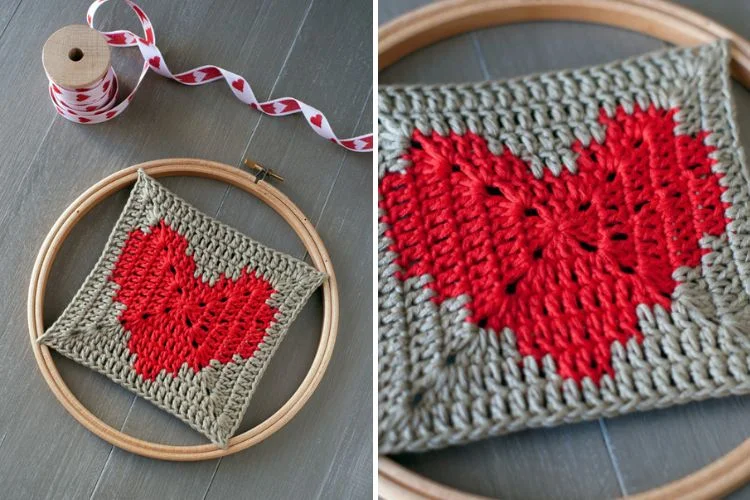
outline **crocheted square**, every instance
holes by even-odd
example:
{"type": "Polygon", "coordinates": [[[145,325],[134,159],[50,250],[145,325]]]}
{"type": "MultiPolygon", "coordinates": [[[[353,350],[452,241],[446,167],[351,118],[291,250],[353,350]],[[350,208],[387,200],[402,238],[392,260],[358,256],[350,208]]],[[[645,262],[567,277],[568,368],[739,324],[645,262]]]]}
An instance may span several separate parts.
{"type": "Polygon", "coordinates": [[[381,87],[379,94],[379,448],[381,453],[427,450],[524,429],[622,414],[748,391],[750,343],[750,234],[748,178],[734,120],[729,81],[727,44],[719,42],[690,49],[670,49],[599,67],[537,75],[503,82],[440,86],[381,87]]]}
{"type": "Polygon", "coordinates": [[[39,340],[60,353],[100,373],[179,418],[223,448],[237,428],[262,375],[290,325],[325,275],[299,260],[266,247],[201,213],[139,170],[137,182],[99,260],[65,311],[39,340]]]}

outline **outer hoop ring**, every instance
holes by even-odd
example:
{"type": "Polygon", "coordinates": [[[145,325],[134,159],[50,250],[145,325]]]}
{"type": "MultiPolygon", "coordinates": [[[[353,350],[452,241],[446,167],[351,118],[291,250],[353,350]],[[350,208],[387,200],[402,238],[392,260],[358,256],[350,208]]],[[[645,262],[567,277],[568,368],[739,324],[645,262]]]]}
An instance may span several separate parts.
{"type": "Polygon", "coordinates": [[[338,330],[339,302],[337,283],[329,255],[318,233],[302,211],[276,188],[266,183],[256,183],[252,175],[234,167],[219,163],[196,159],[163,159],[144,163],[121,170],[100,181],[80,195],[63,213],[55,223],[42,244],[31,275],[27,312],[32,349],[45,381],[65,409],[81,424],[99,437],[115,446],[136,454],[157,459],[179,461],[193,461],[211,459],[229,455],[250,447],[266,439],[286,424],[304,405],[317,387],[329,363],[338,330]],[[211,444],[181,446],[156,443],[135,438],[106,424],[84,407],[72,393],[58,372],[49,349],[35,341],[44,332],[42,311],[47,280],[54,260],[62,243],[73,228],[87,212],[108,196],[135,182],[139,167],[155,178],[181,175],[219,180],[239,188],[255,196],[275,210],[291,226],[302,241],[316,268],[328,274],[328,278],[323,285],[324,309],[321,338],[312,365],[299,387],[285,404],[263,422],[230,440],[227,448],[223,449],[211,444]]]}
{"type": "MultiPolygon", "coordinates": [[[[378,37],[379,67],[381,71],[412,52],[447,38],[478,29],[523,22],[544,21],[572,21],[599,24],[626,29],[651,36],[678,45],[694,45],[722,38],[731,40],[732,74],[744,87],[750,89],[750,42],[718,23],[689,9],[660,0],[443,0],[399,16],[379,29],[378,37]]],[[[708,499],[723,497],[750,481],[750,438],[732,451],[696,472],[667,484],[631,497],[640,500],[681,498],[708,499]]],[[[483,498],[450,488],[426,478],[381,455],[378,460],[379,494],[386,499],[429,499],[483,498]]]]}

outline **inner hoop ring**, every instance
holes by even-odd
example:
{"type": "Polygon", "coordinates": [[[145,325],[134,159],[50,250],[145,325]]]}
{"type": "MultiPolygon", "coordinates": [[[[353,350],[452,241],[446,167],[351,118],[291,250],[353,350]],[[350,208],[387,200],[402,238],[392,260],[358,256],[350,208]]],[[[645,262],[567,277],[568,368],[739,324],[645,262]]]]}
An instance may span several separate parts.
{"type": "Polygon", "coordinates": [[[276,188],[264,182],[257,182],[254,176],[235,167],[207,160],[178,158],[151,161],[123,169],[101,180],[78,197],[57,220],[43,242],[34,264],[29,287],[27,312],[31,344],[39,369],[53,393],[68,412],[83,426],[110,444],[136,454],[156,459],[178,461],[194,461],[212,459],[233,454],[263,441],[290,421],[305,404],[317,387],[329,363],[338,330],[339,302],[337,283],[329,255],[317,231],[300,209],[276,188]],[[73,228],[92,208],[117,191],[134,184],[139,168],[154,178],[177,176],[199,177],[222,181],[255,196],[274,210],[289,224],[303,243],[315,267],[329,276],[322,286],[324,308],[321,337],[311,367],[295,392],[275,413],[256,426],[230,439],[227,448],[220,448],[214,444],[190,445],[174,445],[157,443],[136,438],[108,425],[84,407],[67,386],[56,367],[49,348],[36,341],[44,333],[43,310],[46,286],[54,260],[62,244],[73,228]]]}

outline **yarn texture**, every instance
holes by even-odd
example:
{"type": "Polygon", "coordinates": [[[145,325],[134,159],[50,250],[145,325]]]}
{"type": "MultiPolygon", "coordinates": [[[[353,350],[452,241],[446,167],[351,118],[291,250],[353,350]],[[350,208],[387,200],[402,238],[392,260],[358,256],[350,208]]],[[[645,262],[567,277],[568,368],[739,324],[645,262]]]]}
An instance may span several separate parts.
{"type": "Polygon", "coordinates": [[[738,141],[729,86],[727,42],[718,42],[690,49],[671,49],[597,67],[543,74],[498,83],[379,88],[379,247],[378,404],[380,453],[429,450],[524,429],[622,414],[750,391],[750,268],[747,264],[750,239],[748,176],[738,141]]]}
{"type": "Polygon", "coordinates": [[[95,268],[58,319],[39,340],[60,353],[100,373],[179,418],[223,448],[240,423],[260,379],[289,326],[314,291],[323,283],[325,275],[303,262],[266,247],[196,210],[140,170],[137,182],[95,268]]]}

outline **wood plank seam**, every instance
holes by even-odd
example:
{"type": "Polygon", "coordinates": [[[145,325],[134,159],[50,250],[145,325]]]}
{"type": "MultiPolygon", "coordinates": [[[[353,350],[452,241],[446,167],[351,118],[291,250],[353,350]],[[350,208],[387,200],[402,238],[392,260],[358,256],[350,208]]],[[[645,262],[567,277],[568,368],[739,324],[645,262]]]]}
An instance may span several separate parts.
{"type": "Polygon", "coordinates": [[[13,19],[14,19],[15,15],[19,8],[22,2],[22,0],[18,0],[14,9],[7,21],[0,31],[0,40],[2,40],[2,38],[8,26],[13,19]]]}
{"type": "MultiPolygon", "coordinates": [[[[286,65],[310,11],[312,7],[314,0],[310,0],[304,15],[299,25],[295,36],[288,49],[284,62],[280,68],[273,86],[267,97],[269,100],[276,85],[280,80],[281,73],[286,65]]],[[[110,453],[97,479],[91,498],[93,498],[100,481],[104,475],[110,462],[110,458],[114,450],[114,446],[111,445],[110,453]]],[[[123,432],[128,422],[128,419],[138,397],[133,394],[127,414],[119,430],[123,432]]],[[[218,207],[215,212],[214,217],[218,218],[219,214],[223,208],[224,202],[232,186],[228,184],[224,190],[221,200],[218,207]]],[[[206,492],[203,498],[207,495],[223,457],[221,457],[217,460],[217,464],[213,474],[206,488],[206,492]]],[[[245,150],[246,151],[264,115],[260,115],[252,131],[245,150]]],[[[111,22],[112,17],[112,10],[110,9],[107,14],[111,22]]],[[[220,99],[217,95],[214,99],[220,99]]]]}
{"type": "MultiPolygon", "coordinates": [[[[295,44],[313,6],[314,0],[310,0],[301,21],[298,26],[294,38],[291,42],[283,63],[280,67],[273,84],[270,90],[267,94],[265,100],[269,100],[281,78],[281,76],[293,51],[295,44]]],[[[244,149],[242,154],[238,161],[239,166],[246,156],[253,139],[265,115],[261,114],[252,128],[244,149]]],[[[219,204],[213,216],[217,218],[223,207],[225,201],[233,186],[227,185],[224,190],[219,204]]]]}
{"type": "MultiPolygon", "coordinates": [[[[110,462],[115,450],[115,446],[110,444],[110,449],[98,476],[96,480],[90,496],[88,500],[93,500],[106,470],[110,462]]],[[[130,404],[128,410],[121,426],[119,430],[123,432],[126,424],[134,406],[137,396],[133,394],[131,398],[130,404]]]]}
{"type": "Polygon", "coordinates": [[[628,495],[627,487],[626,486],[616,453],[613,449],[607,427],[606,426],[606,422],[604,418],[599,418],[598,420],[602,437],[615,474],[620,492],[624,497],[628,495]]]}
{"type": "MultiPolygon", "coordinates": [[[[293,52],[297,42],[314,4],[314,0],[310,0],[302,19],[299,24],[293,40],[286,54],[283,62],[267,96],[267,100],[271,98],[277,86],[293,52]]],[[[239,162],[241,163],[248,153],[250,145],[265,116],[266,115],[261,115],[252,130],[239,162]]]]}
{"type": "MultiPolygon", "coordinates": [[[[89,500],[93,500],[94,497],[98,489],[102,479],[104,475],[104,471],[109,464],[115,449],[114,445],[110,445],[110,449],[106,459],[105,460],[101,470],[94,484],[93,488],[89,497],[89,500]]],[[[123,431],[122,427],[120,430],[123,431]]],[[[136,398],[134,396],[133,400],[136,398]]],[[[131,406],[132,409],[132,403],[131,406]]]]}
{"type": "MultiPolygon", "coordinates": [[[[314,0],[310,0],[303,16],[297,28],[294,38],[290,44],[289,48],[282,64],[280,67],[273,84],[267,95],[265,100],[269,100],[273,94],[284,70],[292,54],[297,41],[312,8],[314,0]]],[[[254,137],[265,115],[261,114],[258,118],[251,131],[242,154],[238,161],[239,166],[247,156],[247,155],[254,137]]],[[[215,213],[216,218],[223,208],[224,204],[229,193],[233,187],[228,185],[225,189],[218,207],[215,213]]]]}
{"type": "MultiPolygon", "coordinates": [[[[47,138],[53,126],[56,122],[57,115],[53,108],[49,107],[49,111],[52,117],[44,134],[39,141],[39,144],[35,152],[23,173],[20,181],[18,185],[19,191],[24,187],[32,168],[35,164],[41,150],[44,145],[47,138]]],[[[5,211],[0,219],[0,228],[4,228],[10,226],[5,222],[9,216],[9,212],[5,211]]],[[[0,339],[2,339],[6,330],[8,329],[7,323],[5,327],[0,334],[0,339]]],[[[107,12],[107,18],[110,22],[112,19],[112,10],[107,12]]],[[[12,17],[3,29],[3,34],[10,24],[12,17]]],[[[16,10],[20,7],[22,0],[19,0],[16,10]]],[[[0,34],[0,41],[2,38],[2,34],[0,34]]]]}
{"type": "MultiPolygon", "coordinates": [[[[332,181],[329,189],[326,195],[326,198],[318,214],[317,220],[314,224],[315,228],[318,229],[318,225],[321,220],[323,220],[323,214],[324,214],[331,196],[334,190],[344,165],[349,156],[345,151],[336,170],[335,175],[331,177],[332,181]]],[[[371,88],[367,95],[360,111],[356,122],[351,133],[356,133],[360,125],[366,111],[372,95],[372,88],[371,88]]],[[[307,252],[305,252],[305,259],[307,256],[307,252]]]]}
{"type": "MultiPolygon", "coordinates": [[[[10,278],[25,280],[30,263],[23,253],[34,248],[39,230],[46,229],[50,213],[43,211],[36,213],[25,229],[18,227],[17,222],[27,210],[30,200],[43,200],[43,204],[53,207],[75,195],[86,178],[105,176],[121,163],[130,164],[153,158],[160,158],[180,151],[233,164],[232,157],[248,143],[249,132],[253,125],[253,111],[246,115],[235,114],[221,98],[195,100],[196,110],[206,113],[202,125],[176,122],[171,117],[193,118],[194,113],[177,110],[175,105],[160,103],[158,96],[169,96],[170,87],[160,87],[148,95],[134,115],[127,116],[113,128],[84,131],[78,127],[47,123],[45,119],[48,102],[34,98],[37,92],[12,91],[10,100],[17,98],[21,105],[12,105],[6,101],[4,108],[11,111],[10,116],[20,116],[19,111],[26,111],[26,119],[12,119],[0,135],[10,147],[6,149],[7,160],[12,160],[17,151],[20,164],[15,165],[16,176],[3,190],[11,196],[6,199],[6,209],[12,213],[6,219],[6,228],[14,227],[13,238],[6,239],[6,263],[10,278]],[[160,121],[143,121],[149,109],[162,115],[160,121]],[[19,189],[20,177],[32,158],[31,171],[19,189]],[[147,137],[164,134],[163,145],[147,137]],[[59,158],[63,163],[54,167],[47,158],[59,158]],[[171,130],[158,130],[166,125],[171,129],[173,123],[180,134],[171,130]],[[91,164],[86,156],[92,153],[98,160],[91,164]],[[44,141],[40,140],[45,134],[49,124],[52,128],[44,141]],[[223,132],[216,132],[223,127],[232,128],[223,132]],[[26,133],[27,139],[21,140],[21,133],[26,133]],[[13,126],[21,123],[22,128],[13,126]]],[[[273,467],[262,466],[263,453],[247,453],[239,460],[228,461],[217,471],[217,462],[200,467],[175,466],[144,460],[127,453],[116,453],[91,437],[74,423],[59,421],[66,431],[42,449],[30,449],[20,454],[25,436],[33,436],[36,428],[43,431],[51,415],[59,419],[57,403],[46,398],[23,399],[19,391],[11,391],[10,399],[19,409],[0,411],[0,421],[5,417],[5,425],[0,425],[0,436],[9,431],[0,445],[7,456],[0,469],[6,472],[0,480],[3,490],[14,496],[79,496],[85,498],[104,498],[107,491],[127,491],[129,481],[137,495],[172,497],[182,495],[198,498],[214,498],[226,491],[236,491],[260,477],[260,483],[289,467],[289,461],[273,467]],[[56,478],[54,487],[36,482],[34,477],[39,466],[48,471],[56,478]],[[259,465],[249,474],[240,474],[241,467],[255,462],[259,465]],[[184,480],[175,482],[166,479],[185,475],[184,480]],[[27,467],[36,462],[37,468],[27,467]],[[86,454],[77,459],[79,453],[86,454]]],[[[293,14],[266,2],[259,3],[256,9],[244,9],[241,17],[227,16],[225,8],[220,19],[230,20],[230,33],[217,34],[218,54],[226,60],[235,60],[231,52],[240,50],[239,60],[251,60],[250,67],[263,68],[266,61],[274,64],[262,70],[262,87],[268,89],[280,71],[279,66],[284,51],[273,57],[278,49],[267,39],[284,40],[280,47],[288,47],[306,6],[306,1],[296,6],[293,14]],[[231,32],[239,33],[238,46],[232,47],[229,42],[231,32]],[[279,21],[285,25],[268,29],[270,25],[278,25],[279,21]],[[277,37],[266,35],[269,31],[278,33],[277,37]],[[256,52],[255,56],[247,56],[247,52],[256,52]],[[254,34],[246,37],[244,32],[254,34]]],[[[169,432],[162,439],[185,443],[191,439],[159,414],[145,411],[142,401],[133,406],[133,400],[125,394],[110,394],[103,381],[72,365],[66,365],[64,374],[71,384],[105,418],[110,419],[116,429],[123,423],[123,429],[133,432],[143,432],[158,439],[159,433],[154,433],[150,425],[169,432]],[[100,402],[93,403],[102,388],[104,392],[100,402]],[[132,407],[132,415],[123,420],[132,407]]],[[[53,31],[59,21],[80,21],[84,9],[78,1],[60,11],[57,22],[50,13],[59,10],[58,0],[49,8],[21,3],[18,12],[2,38],[3,47],[44,37],[53,31]],[[29,25],[20,26],[17,18],[34,19],[29,25]]],[[[325,209],[325,214],[331,214],[334,205],[348,212],[341,228],[336,220],[331,223],[319,222],[319,226],[348,253],[360,252],[363,245],[346,243],[346,234],[357,227],[351,221],[363,221],[362,211],[357,212],[350,198],[360,196],[363,192],[352,171],[344,171],[354,161],[346,159],[341,171],[345,175],[340,177],[325,209]],[[343,194],[353,189],[357,189],[351,194],[343,194]]],[[[307,60],[313,63],[326,57],[326,51],[311,46],[311,29],[325,27],[330,15],[319,15],[321,2],[316,2],[283,76],[280,84],[276,88],[276,94],[304,67],[307,60]]],[[[13,326],[1,342],[0,357],[15,357],[14,363],[6,363],[4,374],[22,373],[28,360],[28,345],[15,343],[13,332],[22,330],[22,324],[12,319],[20,309],[11,296],[14,287],[8,282],[9,298],[4,307],[6,316],[13,326]]],[[[70,263],[70,256],[90,257],[96,250],[86,248],[90,243],[85,235],[81,238],[72,238],[60,276],[60,286],[49,303],[55,307],[65,298],[66,283],[77,279],[85,269],[85,265],[70,263]]],[[[225,216],[263,232],[262,226],[268,225],[264,218],[242,213],[252,200],[246,200],[237,193],[231,193],[222,209],[225,216]]],[[[185,179],[173,181],[190,199],[207,206],[206,213],[213,213],[222,195],[223,186],[209,185],[206,190],[208,197],[202,193],[202,187],[185,179]]],[[[313,188],[307,186],[294,192],[303,206],[312,206],[311,214],[319,211],[329,182],[318,174],[312,174],[313,188]]],[[[205,57],[217,52],[206,48],[206,44],[181,35],[178,43],[171,43],[179,60],[188,61],[196,49],[205,57]]],[[[204,17],[207,9],[194,10],[180,7],[173,9],[161,9],[161,19],[173,25],[181,18],[188,19],[179,24],[186,27],[195,26],[193,18],[204,17]]],[[[283,139],[268,133],[269,122],[264,122],[264,126],[254,137],[251,147],[281,153],[272,157],[284,155],[283,139]]],[[[362,493],[364,484],[357,480],[347,485],[340,484],[348,473],[337,465],[333,470],[324,491],[352,491],[362,493]]],[[[303,155],[309,151],[316,159],[315,164],[327,165],[326,172],[335,172],[340,158],[322,148],[317,151],[302,144],[303,155]]],[[[350,467],[355,478],[363,478],[362,470],[372,459],[364,461],[355,446],[346,443],[341,446],[341,454],[357,459],[357,465],[350,467]]],[[[292,438],[282,438],[265,450],[276,448],[277,456],[285,456],[291,440],[298,439],[298,430],[312,427],[302,419],[302,424],[286,434],[292,438]]],[[[360,77],[348,70],[339,86],[344,90],[351,84],[357,84],[356,99],[347,100],[353,104],[365,93],[360,77]]],[[[21,73],[24,81],[34,82],[40,74],[37,66],[21,73]]],[[[106,12],[106,19],[113,17],[117,23],[125,17],[118,6],[106,12]]],[[[0,15],[0,30],[5,23],[16,0],[7,0],[8,9],[0,15]]],[[[34,377],[26,379],[21,387],[38,392],[38,381],[34,377]]],[[[98,223],[91,224],[101,237],[107,229],[107,224],[97,217],[98,223]]],[[[330,433],[335,421],[320,425],[322,440],[330,433]]],[[[301,464],[314,460],[314,453],[308,458],[304,451],[297,455],[301,464]]],[[[351,109],[341,108],[342,114],[353,119],[356,112],[353,105],[351,109]]],[[[337,38],[340,43],[332,45],[334,49],[352,38],[346,34],[337,38]]],[[[335,445],[323,443],[321,448],[328,454],[335,445]]],[[[298,163],[299,156],[290,150],[287,155],[298,163]]],[[[350,290],[362,279],[349,279],[350,290]]],[[[240,10],[241,2],[232,2],[232,10],[240,10]]],[[[357,387],[370,386],[358,377],[357,387]]],[[[113,213],[110,206],[104,209],[105,218],[113,213]]],[[[322,82],[325,89],[333,79],[329,77],[322,82]]],[[[321,479],[310,474],[314,486],[321,479]]],[[[300,489],[297,484],[287,484],[289,489],[300,489]]],[[[349,61],[338,65],[350,70],[349,61]]],[[[179,97],[183,110],[188,101],[179,97]]],[[[327,464],[324,460],[320,471],[324,474],[327,464]]],[[[344,256],[346,261],[356,262],[356,258],[344,256]]],[[[347,404],[349,400],[342,398],[338,404],[347,404]]],[[[113,21],[107,21],[106,27],[114,27],[113,21]]],[[[353,318],[359,324],[361,312],[353,318]]],[[[271,383],[271,389],[284,384],[271,383]]],[[[364,32],[359,24],[355,32],[364,32]]],[[[312,71],[307,71],[308,77],[315,77],[312,71]]],[[[281,236],[284,245],[289,238],[281,236]]],[[[368,71],[366,76],[369,81],[372,74],[368,71]]],[[[172,42],[178,41],[170,35],[172,42]]],[[[338,21],[335,26],[343,27],[338,21]]]]}
{"type": "MultiPolygon", "coordinates": [[[[599,421],[601,434],[605,444],[606,450],[616,476],[617,482],[623,496],[629,496],[624,476],[624,472],[621,468],[619,458],[615,449],[612,445],[612,440],[606,422],[607,418],[600,418],[599,421]]],[[[669,43],[659,40],[661,48],[667,48],[671,46],[669,43]]]]}
{"type": "Polygon", "coordinates": [[[472,42],[478,57],[480,68],[486,80],[490,80],[492,79],[489,72],[486,59],[476,32],[470,33],[472,42]]]}
{"type": "Polygon", "coordinates": [[[212,474],[208,482],[206,489],[202,498],[202,500],[206,500],[208,496],[208,494],[216,476],[220,465],[222,463],[223,457],[220,457],[217,461],[216,465],[212,474]]]}
{"type": "MultiPolygon", "coordinates": [[[[603,430],[602,432],[604,432],[603,430]]],[[[602,421],[602,423],[603,423],[603,422],[602,421]]]]}
{"type": "MultiPolygon", "coordinates": [[[[18,195],[27,185],[27,181],[29,181],[28,186],[33,184],[29,180],[29,175],[30,175],[42,148],[56,120],[56,113],[52,112],[52,117],[46,130],[40,141],[38,146],[35,152],[22,174],[18,186],[18,191],[13,194],[18,195]]],[[[0,228],[8,228],[12,226],[12,223],[8,221],[12,214],[6,209],[0,217],[0,228]]],[[[0,340],[4,337],[5,333],[10,327],[7,323],[0,334],[0,340]]]]}
{"type": "MultiPolygon", "coordinates": [[[[283,63],[280,68],[276,79],[268,95],[267,99],[271,98],[293,52],[294,48],[314,3],[314,0],[310,0],[307,9],[298,27],[295,37],[288,50],[283,63]]],[[[343,151],[342,158],[335,176],[332,180],[329,192],[317,218],[318,219],[312,223],[317,230],[319,220],[325,209],[327,202],[336,180],[347,157],[347,151],[343,151]]],[[[265,115],[261,115],[258,121],[252,130],[244,151],[239,163],[246,157],[256,133],[265,115]]],[[[220,457],[217,462],[216,466],[207,486],[202,500],[206,499],[224,457],[220,457]]],[[[234,188],[228,185],[223,193],[221,202],[215,213],[215,217],[218,217],[224,206],[224,203],[230,191],[234,188]]],[[[358,127],[364,111],[364,106],[356,123],[354,130],[358,127]]],[[[301,258],[308,261],[308,253],[305,249],[301,258]]],[[[372,92],[371,89],[368,99],[372,92]]]]}
{"type": "Polygon", "coordinates": [[[104,179],[81,195],[60,217],[43,244],[33,271],[29,290],[28,317],[33,350],[37,361],[48,384],[59,400],[79,422],[101,437],[124,449],[155,458],[191,461],[212,458],[240,451],[260,442],[285,425],[305,404],[317,387],[330,359],[337,331],[339,305],[336,279],[330,258],[318,234],[304,215],[287,197],[270,185],[254,183],[251,175],[224,164],[182,158],[167,160],[158,160],[124,169],[104,179]],[[323,284],[324,303],[323,332],[311,367],[291,398],[270,417],[251,429],[232,438],[226,448],[219,448],[215,445],[171,445],[142,440],[117,431],[87,410],[75,397],[60,376],[48,350],[32,340],[38,338],[43,325],[42,306],[46,278],[59,246],[54,242],[64,239],[76,222],[104,197],[130,184],[139,168],[155,177],[166,175],[195,175],[230,182],[245,189],[265,202],[285,219],[311,253],[315,267],[328,274],[328,278],[323,284]]]}
{"type": "MultiPolygon", "coordinates": [[[[348,151],[344,151],[340,153],[342,157],[332,181],[325,200],[317,216],[315,221],[311,221],[317,230],[320,220],[321,220],[340,174],[344,164],[348,156],[348,151]]],[[[372,95],[372,88],[370,88],[355,125],[351,131],[353,135],[359,127],[362,119],[368,107],[367,106],[372,95]]],[[[203,500],[206,499],[222,461],[223,457],[219,457],[216,467],[204,495],[203,500]]],[[[215,217],[217,217],[221,211],[225,198],[232,186],[227,186],[222,202],[216,212],[215,217]]],[[[301,259],[307,261],[309,256],[307,250],[304,250],[301,259]]],[[[250,143],[248,141],[248,149],[250,143]]]]}

